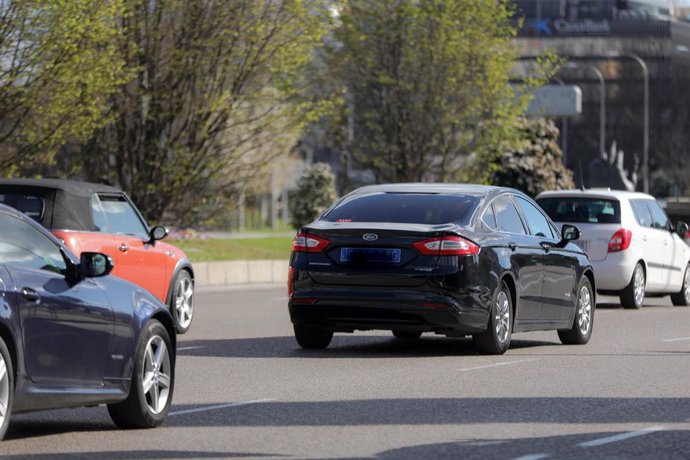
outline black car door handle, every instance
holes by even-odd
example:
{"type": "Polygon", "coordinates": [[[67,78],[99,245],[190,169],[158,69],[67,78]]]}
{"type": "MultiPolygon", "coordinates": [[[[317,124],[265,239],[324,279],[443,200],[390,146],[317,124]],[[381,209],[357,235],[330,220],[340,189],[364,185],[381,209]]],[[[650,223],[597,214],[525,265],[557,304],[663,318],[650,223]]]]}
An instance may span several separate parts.
{"type": "Polygon", "coordinates": [[[40,301],[40,295],[34,290],[30,288],[22,288],[22,296],[27,300],[32,302],[36,302],[40,301]]]}
{"type": "Polygon", "coordinates": [[[517,249],[518,245],[515,243],[512,242],[508,244],[508,246],[511,251],[515,251],[517,249]]]}
{"type": "Polygon", "coordinates": [[[549,252],[553,247],[553,245],[549,243],[545,242],[541,242],[540,245],[545,252],[549,252]]]}

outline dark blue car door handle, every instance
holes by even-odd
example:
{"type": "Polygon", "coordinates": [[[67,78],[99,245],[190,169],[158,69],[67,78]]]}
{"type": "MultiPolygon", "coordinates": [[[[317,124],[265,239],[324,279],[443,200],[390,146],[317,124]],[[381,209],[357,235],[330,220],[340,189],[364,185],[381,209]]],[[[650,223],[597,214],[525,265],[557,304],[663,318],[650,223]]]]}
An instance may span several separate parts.
{"type": "Polygon", "coordinates": [[[40,301],[40,295],[34,290],[30,288],[23,288],[22,291],[22,295],[24,299],[32,302],[36,302],[40,301]]]}

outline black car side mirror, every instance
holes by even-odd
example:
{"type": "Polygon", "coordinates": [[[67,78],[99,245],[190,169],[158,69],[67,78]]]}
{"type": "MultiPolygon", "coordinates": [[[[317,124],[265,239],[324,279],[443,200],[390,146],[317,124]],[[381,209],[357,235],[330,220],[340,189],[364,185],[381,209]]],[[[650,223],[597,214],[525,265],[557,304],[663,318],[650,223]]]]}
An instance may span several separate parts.
{"type": "Polygon", "coordinates": [[[565,246],[568,242],[576,240],[580,238],[580,233],[579,229],[575,226],[569,224],[565,224],[562,226],[561,233],[562,236],[561,245],[565,246]]]}
{"type": "Polygon", "coordinates": [[[80,259],[80,269],[82,276],[88,278],[99,277],[107,275],[111,272],[114,266],[111,258],[107,255],[102,253],[88,252],[82,252],[80,259]]]}
{"type": "Polygon", "coordinates": [[[680,221],[678,221],[676,227],[676,231],[681,237],[685,238],[690,228],[687,223],[680,221]]]}
{"type": "Polygon", "coordinates": [[[150,242],[154,242],[158,240],[162,240],[164,238],[168,235],[168,229],[162,226],[155,226],[149,231],[150,242]]]}

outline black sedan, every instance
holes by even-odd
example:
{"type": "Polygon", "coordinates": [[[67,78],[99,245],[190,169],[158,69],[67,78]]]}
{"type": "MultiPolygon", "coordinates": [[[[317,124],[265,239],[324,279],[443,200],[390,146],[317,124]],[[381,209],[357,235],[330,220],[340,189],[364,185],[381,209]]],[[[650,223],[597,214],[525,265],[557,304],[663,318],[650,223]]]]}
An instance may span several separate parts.
{"type": "Polygon", "coordinates": [[[425,331],[457,338],[471,335],[479,352],[487,354],[502,354],[508,349],[513,331],[557,330],[562,343],[586,344],[591,336],[595,306],[595,288],[592,268],[585,253],[571,241],[579,238],[579,229],[565,224],[559,233],[549,218],[529,197],[514,189],[466,184],[389,184],[361,188],[343,197],[312,223],[300,229],[294,240],[289,272],[289,310],[297,342],[304,348],[326,348],[335,332],[353,332],[357,330],[389,330],[399,339],[418,339],[425,331]]]}
{"type": "Polygon", "coordinates": [[[175,323],[166,306],[142,288],[108,274],[113,268],[111,259],[103,253],[83,252],[79,260],[57,239],[32,219],[4,205],[0,205],[0,440],[5,435],[12,413],[107,404],[111,418],[118,426],[129,428],[149,428],[161,424],[171,407],[174,384],[175,356],[175,323]]]}

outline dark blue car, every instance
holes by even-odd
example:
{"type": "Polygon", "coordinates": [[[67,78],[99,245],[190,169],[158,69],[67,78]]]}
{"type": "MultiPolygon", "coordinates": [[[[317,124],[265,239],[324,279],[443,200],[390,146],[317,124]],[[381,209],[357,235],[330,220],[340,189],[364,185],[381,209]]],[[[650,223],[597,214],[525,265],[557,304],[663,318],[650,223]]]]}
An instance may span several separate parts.
{"type": "Polygon", "coordinates": [[[176,340],[174,322],[167,307],[143,289],[109,274],[113,267],[111,259],[102,253],[83,253],[78,260],[63,244],[30,218],[4,205],[0,205],[0,440],[6,432],[11,413],[107,404],[110,416],[117,425],[124,428],[148,428],[161,424],[170,409],[173,396],[176,340]]]}

